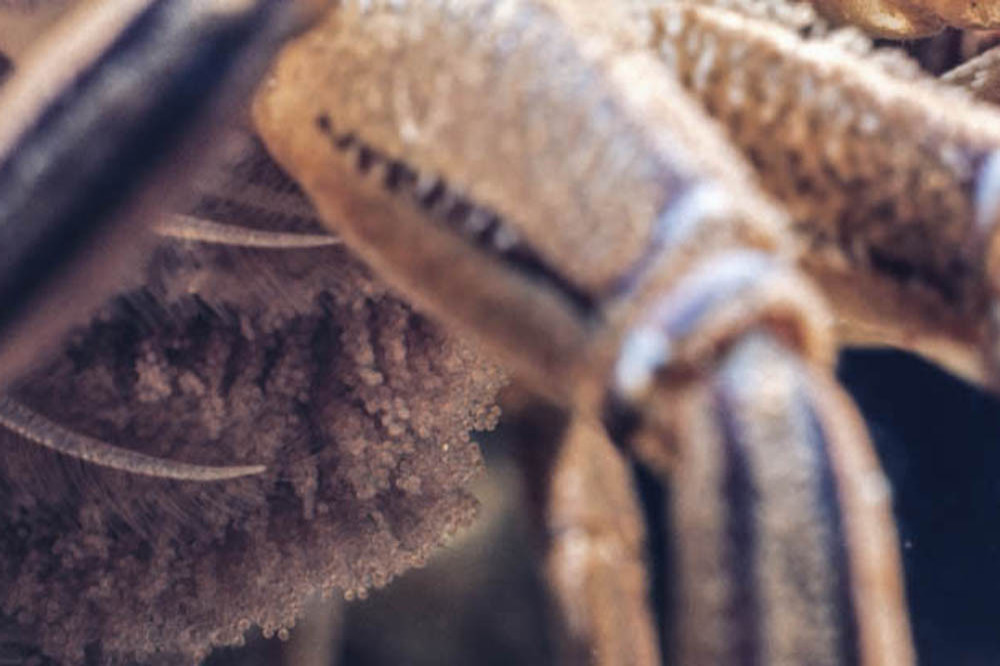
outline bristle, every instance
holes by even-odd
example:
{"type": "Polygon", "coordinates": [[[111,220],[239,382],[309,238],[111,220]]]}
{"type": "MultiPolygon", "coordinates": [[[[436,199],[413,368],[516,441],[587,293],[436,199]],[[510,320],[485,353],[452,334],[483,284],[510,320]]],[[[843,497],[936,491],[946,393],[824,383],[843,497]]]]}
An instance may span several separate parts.
{"type": "MultiPolygon", "coordinates": [[[[220,483],[193,483],[118,472],[62,455],[0,428],[0,628],[8,618],[20,643],[58,663],[145,663],[155,651],[158,663],[195,663],[214,646],[237,643],[252,624],[272,633],[290,625],[313,594],[378,586],[425,559],[432,548],[472,518],[476,505],[466,486],[483,463],[468,430],[492,427],[498,415],[492,399],[505,377],[499,369],[404,305],[335,239],[325,236],[308,250],[280,251],[324,232],[302,192],[251,139],[251,151],[197,184],[199,198],[184,212],[213,226],[199,225],[194,243],[160,236],[145,269],[85,327],[75,332],[51,362],[17,384],[10,398],[63,428],[130,445],[152,457],[223,464],[237,460],[266,462],[267,473],[220,483]]],[[[408,188],[409,174],[372,165],[371,175],[408,188]]]]}
{"type": "Polygon", "coordinates": [[[232,460],[266,462],[268,473],[216,484],[196,484],[116,472],[64,456],[0,430],[0,607],[30,644],[62,663],[85,663],[84,650],[99,649],[99,663],[143,663],[153,651],[190,664],[213,646],[236,642],[251,624],[272,632],[288,626],[315,591],[357,590],[386,581],[419,562],[449,534],[472,519],[475,503],[466,486],[483,462],[467,431],[490,426],[498,417],[492,399],[504,375],[398,300],[341,246],[289,252],[162,239],[139,289],[121,296],[67,343],[50,364],[19,383],[11,398],[65,428],[135,447],[147,455],[220,464],[232,460]]]}
{"type": "Polygon", "coordinates": [[[162,237],[240,247],[247,247],[267,249],[299,249],[341,245],[341,240],[335,236],[327,234],[314,234],[267,231],[220,223],[189,215],[169,215],[160,220],[154,227],[155,232],[162,237]]]}
{"type": "Polygon", "coordinates": [[[260,474],[267,470],[264,465],[231,466],[210,466],[193,464],[159,458],[116,446],[65,428],[34,412],[7,396],[0,396],[0,425],[34,443],[80,460],[119,471],[164,479],[202,482],[219,481],[260,474]]]}

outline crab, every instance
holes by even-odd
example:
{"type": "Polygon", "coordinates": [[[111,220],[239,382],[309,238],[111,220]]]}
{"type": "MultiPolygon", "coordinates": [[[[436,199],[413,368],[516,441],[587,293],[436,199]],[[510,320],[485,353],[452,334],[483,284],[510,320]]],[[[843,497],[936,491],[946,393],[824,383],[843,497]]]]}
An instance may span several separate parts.
{"type": "MultiPolygon", "coordinates": [[[[958,86],[991,71],[988,54],[946,83],[929,79],[899,53],[876,51],[861,33],[833,28],[806,6],[741,0],[628,0],[609,6],[589,0],[480,0],[424,2],[341,2],[283,53],[254,101],[253,124],[269,152],[298,183],[336,237],[235,230],[176,215],[155,228],[161,237],[283,248],[345,244],[419,310],[474,339],[535,391],[565,409],[572,421],[550,475],[548,576],[562,612],[569,660],[653,665],[662,658],[641,561],[641,522],[613,444],[671,488],[670,535],[678,560],[670,573],[678,607],[679,664],[913,664],[888,490],[856,412],[831,375],[837,342],[890,344],[916,351],[984,385],[995,379],[1000,316],[993,300],[1000,273],[1000,114],[958,86]]],[[[241,483],[267,472],[262,462],[207,467],[131,452],[59,425],[7,397],[0,405],[0,421],[25,439],[95,465],[182,483],[241,483]]],[[[946,22],[988,24],[997,17],[971,3],[896,7],[821,3],[881,32],[912,35],[946,22]]],[[[17,324],[9,357],[24,363],[24,324],[17,324]]]]}

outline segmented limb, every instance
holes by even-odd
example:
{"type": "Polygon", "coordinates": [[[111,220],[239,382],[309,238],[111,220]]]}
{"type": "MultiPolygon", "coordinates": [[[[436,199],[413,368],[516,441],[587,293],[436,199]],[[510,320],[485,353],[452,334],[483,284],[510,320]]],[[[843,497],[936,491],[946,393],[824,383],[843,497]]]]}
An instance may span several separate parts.
{"type": "MultiPolygon", "coordinates": [[[[733,616],[756,649],[714,634],[704,649],[693,635],[682,663],[831,663],[847,654],[871,666],[913,663],[884,484],[855,420],[828,385],[834,351],[828,310],[795,268],[795,248],[782,213],[754,188],[749,169],[646,51],[623,17],[584,2],[479,0],[457,6],[350,3],[284,54],[255,108],[257,126],[276,157],[305,188],[326,221],[385,278],[432,313],[479,337],[535,387],[592,419],[602,417],[614,440],[669,482],[683,484],[700,470],[688,458],[701,448],[747,461],[749,478],[768,483],[739,529],[753,529],[773,553],[741,540],[735,544],[735,558],[713,570],[687,566],[673,572],[681,589],[696,590],[706,621],[725,624],[733,616]],[[754,619],[748,606],[718,604],[739,589],[714,578],[721,573],[760,579],[769,593],[758,601],[769,617],[754,619]],[[774,400],[766,405],[753,396],[773,362],[777,364],[774,400]],[[781,430],[779,455],[762,455],[768,429],[781,430]],[[795,560],[813,558],[825,584],[803,575],[795,560]],[[686,400],[715,392],[727,404],[684,407],[686,400]],[[829,449],[830,465],[815,463],[819,447],[829,449]],[[786,517],[785,528],[767,522],[770,515],[786,517]],[[690,418],[704,424],[692,432],[690,418]]],[[[746,510],[739,496],[716,484],[697,505],[677,504],[679,526],[699,525],[700,506],[714,506],[714,520],[746,510]]],[[[693,546],[699,535],[680,526],[671,535],[693,546]]]]}
{"type": "Polygon", "coordinates": [[[995,2],[971,0],[813,0],[814,4],[824,13],[839,20],[862,26],[870,32],[890,37],[911,38],[935,33],[950,25],[963,28],[994,28],[1000,26],[1000,7],[995,2]]]}
{"type": "Polygon", "coordinates": [[[104,467],[130,473],[166,479],[207,482],[231,479],[264,473],[266,467],[259,465],[237,466],[211,466],[191,464],[159,458],[111,445],[100,440],[66,429],[24,406],[7,396],[0,396],[0,425],[10,431],[33,443],[77,459],[104,467]]]}
{"type": "Polygon", "coordinates": [[[653,666],[660,663],[659,646],[650,607],[650,583],[644,564],[645,537],[642,516],[628,467],[620,453],[614,449],[601,425],[576,419],[565,432],[549,471],[545,520],[547,539],[545,561],[546,578],[560,614],[562,632],[566,636],[562,663],[598,666],[653,666]]]}
{"type": "Polygon", "coordinates": [[[123,274],[138,261],[142,234],[130,233],[156,214],[180,187],[179,172],[189,172],[206,153],[209,132],[246,97],[281,41],[313,11],[310,0],[232,2],[228,0],[128,0],[114,3],[88,3],[46,34],[45,44],[19,61],[0,98],[0,244],[5,249],[0,258],[0,384],[9,382],[25,371],[42,349],[54,346],[66,329],[80,321],[119,285],[123,274]]]}
{"type": "MultiPolygon", "coordinates": [[[[871,454],[858,417],[839,392],[770,336],[757,334],[734,343],[708,381],[671,403],[673,428],[645,447],[675,441],[677,462],[670,471],[678,589],[677,597],[681,664],[905,664],[914,661],[905,627],[896,546],[892,538],[888,488],[871,454]]],[[[653,433],[640,433],[636,439],[654,439],[653,433]]]]}
{"type": "Polygon", "coordinates": [[[897,548],[894,541],[887,483],[881,474],[857,414],[830,379],[829,362],[816,363],[802,332],[815,328],[814,313],[786,297],[807,288],[779,264],[737,253],[715,257],[680,281],[630,332],[623,345],[611,394],[616,406],[609,424],[617,439],[671,483],[682,663],[865,664],[912,664],[897,548]]]}
{"type": "Polygon", "coordinates": [[[848,342],[890,344],[915,350],[970,378],[988,381],[997,361],[990,350],[996,335],[992,312],[1000,272],[1000,205],[1000,112],[974,102],[961,92],[901,65],[898,57],[886,56],[835,34],[811,38],[743,12],[700,3],[668,1],[650,12],[633,14],[645,31],[647,43],[705,109],[722,123],[732,141],[750,157],[766,189],[786,205],[808,247],[801,260],[838,308],[840,338],[848,342]]]}
{"type": "Polygon", "coordinates": [[[971,59],[941,76],[942,81],[964,88],[980,99],[995,104],[1000,102],[1000,47],[994,47],[971,59]]]}

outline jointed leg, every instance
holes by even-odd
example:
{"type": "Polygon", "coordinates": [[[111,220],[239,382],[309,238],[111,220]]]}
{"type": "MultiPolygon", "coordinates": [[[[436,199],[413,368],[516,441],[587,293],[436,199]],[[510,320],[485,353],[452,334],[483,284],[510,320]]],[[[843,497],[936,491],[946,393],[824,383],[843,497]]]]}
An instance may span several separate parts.
{"type": "Polygon", "coordinates": [[[1000,47],[994,47],[960,65],[942,76],[942,81],[964,88],[980,99],[993,103],[1000,103],[1000,47]]]}
{"type": "Polygon", "coordinates": [[[545,513],[548,541],[545,562],[546,577],[562,619],[562,627],[566,635],[566,663],[599,666],[653,666],[660,663],[657,634],[650,608],[649,578],[645,566],[645,537],[643,520],[629,470],[619,451],[613,447],[600,425],[577,418],[568,427],[552,465],[545,513]]]}
{"type": "Polygon", "coordinates": [[[622,350],[612,394],[617,405],[609,425],[620,441],[671,485],[676,571],[681,663],[862,664],[908,664],[913,662],[886,485],[858,417],[830,376],[830,362],[823,360],[822,327],[809,323],[808,290],[779,264],[756,263],[740,252],[719,255],[679,282],[631,331],[622,350]]]}
{"type": "Polygon", "coordinates": [[[661,441],[675,440],[678,462],[670,471],[679,589],[678,600],[681,663],[845,664],[908,664],[914,661],[905,627],[895,542],[892,537],[888,488],[869,451],[858,419],[835,389],[767,335],[755,335],[735,344],[708,382],[693,388],[669,408],[677,414],[673,435],[661,433],[661,441]]]}
{"type": "Polygon", "coordinates": [[[271,149],[307,189],[328,223],[387,279],[432,313],[479,336],[536,386],[592,419],[602,415],[617,443],[681,491],[673,536],[688,551],[672,580],[685,593],[678,616],[704,619],[686,625],[682,663],[834,663],[851,655],[869,666],[913,663],[884,485],[858,426],[829,382],[833,350],[827,309],[796,271],[782,213],[754,190],[746,168],[653,60],[625,47],[620,54],[575,4],[525,0],[496,6],[486,0],[451,11],[382,6],[363,14],[340,13],[285,55],[258,106],[257,122],[271,149]],[[426,73],[455,51],[464,53],[463,70],[483,75],[449,77],[447,97],[426,73]],[[492,50],[466,49],[474,28],[492,43],[519,43],[518,60],[497,58],[492,50]],[[732,482],[710,482],[726,473],[732,482]]]}
{"type": "Polygon", "coordinates": [[[838,312],[838,337],[850,342],[898,345],[923,353],[962,375],[988,381],[995,359],[981,352],[991,344],[990,302],[995,298],[998,273],[997,225],[1000,220],[1000,113],[921,73],[898,54],[878,52],[857,35],[851,40],[831,34],[811,37],[746,12],[720,6],[724,4],[677,1],[663,1],[657,9],[632,14],[645,32],[648,46],[749,157],[766,189],[787,207],[806,246],[801,262],[825,290],[838,312]]]}

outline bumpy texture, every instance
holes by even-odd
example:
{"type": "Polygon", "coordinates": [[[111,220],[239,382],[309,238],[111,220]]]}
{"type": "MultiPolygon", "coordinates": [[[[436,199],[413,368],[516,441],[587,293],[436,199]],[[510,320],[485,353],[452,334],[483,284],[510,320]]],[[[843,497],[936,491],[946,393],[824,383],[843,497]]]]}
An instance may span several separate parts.
{"type": "Polygon", "coordinates": [[[989,199],[1000,142],[994,110],[971,103],[967,95],[921,76],[912,64],[908,73],[896,65],[899,58],[883,59],[863,55],[861,43],[843,49],[842,32],[808,40],[739,12],[718,10],[698,3],[679,2],[651,15],[650,44],[707,111],[728,127],[731,140],[745,151],[761,176],[762,184],[788,208],[803,234],[816,246],[836,245],[860,273],[870,269],[896,283],[910,282],[967,312],[980,311],[985,297],[983,286],[990,237],[999,222],[989,199]]]}
{"type": "Polygon", "coordinates": [[[814,4],[824,13],[835,19],[861,25],[873,33],[900,38],[911,38],[936,33],[949,25],[965,28],[987,29],[996,27],[1000,19],[1000,10],[994,2],[975,0],[813,0],[814,4]]]}
{"type": "MultiPolygon", "coordinates": [[[[77,332],[58,357],[23,383],[15,395],[27,405],[60,424],[105,441],[171,459],[211,464],[262,463],[269,467],[265,475],[214,484],[183,483],[126,475],[59,456],[0,432],[0,618],[0,657],[29,658],[28,644],[64,663],[123,663],[159,652],[159,661],[189,663],[215,645],[237,643],[253,623],[269,634],[289,626],[310,594],[337,589],[352,597],[423,561],[431,549],[474,516],[475,501],[464,488],[483,463],[468,431],[491,427],[499,414],[492,400],[503,373],[400,302],[342,247],[295,250],[244,249],[166,240],[156,250],[139,287],[110,303],[89,328],[77,332]]],[[[275,213],[223,196],[206,196],[193,212],[206,219],[316,232],[307,217],[275,213]]],[[[297,200],[292,185],[259,156],[235,166],[245,192],[271,193],[258,201],[297,200]]]]}

